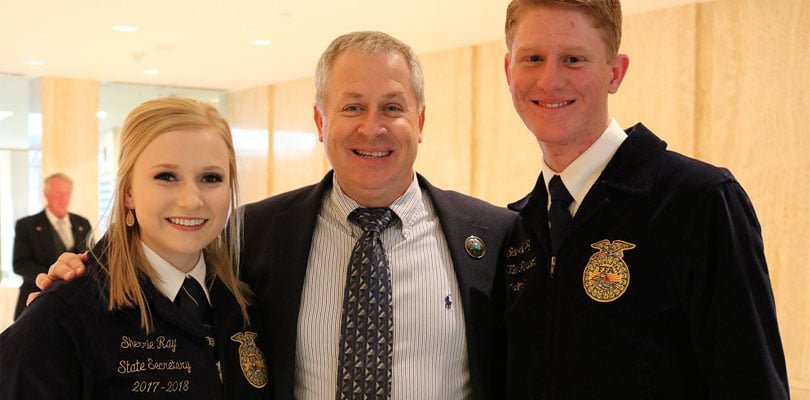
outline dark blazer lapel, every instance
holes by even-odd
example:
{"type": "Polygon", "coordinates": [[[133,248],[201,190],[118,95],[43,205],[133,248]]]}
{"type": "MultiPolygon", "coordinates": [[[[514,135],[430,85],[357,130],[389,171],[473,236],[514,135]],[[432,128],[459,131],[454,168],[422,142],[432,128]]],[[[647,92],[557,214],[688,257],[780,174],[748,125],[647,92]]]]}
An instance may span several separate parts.
{"type": "MultiPolygon", "coordinates": [[[[475,222],[474,217],[464,212],[460,205],[452,201],[441,190],[434,187],[422,176],[418,175],[420,187],[425,188],[430,196],[437,213],[453,262],[460,291],[463,296],[473,289],[490,291],[494,271],[489,269],[482,259],[476,259],[468,255],[465,249],[465,239],[471,236],[476,236],[484,240],[488,252],[498,252],[499,243],[486,243],[488,228],[475,222]]],[[[467,311],[465,301],[465,315],[467,311]]]]}
{"type": "Polygon", "coordinates": [[[36,248],[35,252],[40,252],[44,255],[49,255],[41,259],[51,260],[48,266],[60,255],[56,253],[56,249],[54,241],[54,236],[55,232],[44,210],[41,213],[37,214],[34,220],[35,225],[34,226],[35,242],[36,248]]]}
{"type": "Polygon", "coordinates": [[[76,249],[83,248],[86,246],[80,246],[86,239],[89,232],[89,227],[87,227],[77,215],[70,213],[69,216],[71,224],[71,227],[76,249]]]}
{"type": "Polygon", "coordinates": [[[278,283],[276,294],[279,300],[274,305],[282,308],[285,319],[290,317],[291,328],[297,326],[297,320],[312,240],[318,214],[321,208],[324,191],[331,187],[331,173],[317,185],[298,202],[285,210],[272,216],[271,227],[272,236],[271,241],[276,250],[274,261],[277,264],[271,267],[273,273],[271,277],[272,282],[278,283]]]}
{"type": "MultiPolygon", "coordinates": [[[[235,328],[243,330],[249,327],[242,325],[242,318],[241,309],[235,298],[222,281],[215,277],[209,280],[208,284],[209,294],[212,305],[213,328],[215,338],[220,338],[229,339],[229,332],[235,328]]],[[[222,343],[217,346],[221,354],[227,344],[222,343]]],[[[251,321],[252,324],[257,321],[251,321]]]]}
{"type": "Polygon", "coordinates": [[[293,391],[298,321],[302,294],[314,231],[325,191],[332,187],[332,173],[330,172],[320,182],[295,200],[288,208],[271,216],[269,223],[270,239],[268,244],[273,248],[272,266],[268,284],[270,289],[266,295],[272,297],[271,306],[272,324],[266,324],[271,331],[272,349],[276,354],[271,355],[271,359],[280,360],[281,365],[274,365],[277,388],[276,393],[289,394],[291,399],[293,391]]]}
{"type": "Polygon", "coordinates": [[[551,255],[550,242],[550,235],[547,205],[549,200],[542,172],[538,177],[535,186],[530,194],[520,201],[510,204],[509,208],[520,213],[520,215],[532,228],[537,236],[540,245],[543,249],[546,255],[551,255]]]}
{"type": "Polygon", "coordinates": [[[574,218],[574,230],[586,225],[590,219],[596,215],[611,202],[611,196],[614,192],[645,196],[651,193],[655,180],[664,158],[662,156],[666,149],[666,143],[659,139],[643,125],[639,124],[627,130],[629,136],[620,147],[607,165],[597,181],[588,192],[574,218]]]}
{"type": "Polygon", "coordinates": [[[489,379],[487,370],[490,357],[487,353],[492,345],[493,318],[491,306],[491,299],[495,276],[497,258],[502,244],[499,239],[493,237],[494,233],[480,221],[486,221],[487,215],[476,215],[455,197],[442,190],[435,188],[424,177],[418,176],[420,187],[427,190],[438,216],[452,259],[463,308],[469,360],[470,377],[477,399],[488,398],[489,379]],[[471,236],[475,236],[481,239],[486,247],[486,253],[483,258],[477,259],[468,254],[465,248],[465,240],[471,236]]]}

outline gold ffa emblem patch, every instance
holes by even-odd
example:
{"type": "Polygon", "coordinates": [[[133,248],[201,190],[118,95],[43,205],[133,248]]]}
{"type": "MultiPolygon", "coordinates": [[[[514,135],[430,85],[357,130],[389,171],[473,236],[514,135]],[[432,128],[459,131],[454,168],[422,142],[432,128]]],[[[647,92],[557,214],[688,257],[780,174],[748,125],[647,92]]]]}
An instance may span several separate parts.
{"type": "Polygon", "coordinates": [[[583,272],[583,286],[586,293],[590,298],[598,302],[611,302],[623,295],[630,283],[630,276],[629,269],[623,258],[623,251],[635,248],[636,245],[619,240],[611,242],[607,240],[602,240],[591,245],[591,247],[600,251],[591,256],[588,263],[583,272]]]}
{"type": "Polygon", "coordinates": [[[257,334],[253,332],[247,331],[237,333],[230,337],[232,341],[240,343],[238,350],[240,359],[240,364],[243,374],[248,382],[255,388],[261,388],[265,387],[269,379],[264,356],[260,349],[256,346],[255,341],[257,334]]]}

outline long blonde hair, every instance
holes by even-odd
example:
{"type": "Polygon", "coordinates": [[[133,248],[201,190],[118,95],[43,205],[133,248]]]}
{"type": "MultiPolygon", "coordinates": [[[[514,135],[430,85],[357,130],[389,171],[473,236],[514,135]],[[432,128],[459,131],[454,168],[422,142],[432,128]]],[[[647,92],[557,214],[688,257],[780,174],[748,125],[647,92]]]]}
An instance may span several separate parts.
{"type": "Polygon", "coordinates": [[[109,276],[109,310],[132,307],[136,307],[140,310],[141,325],[148,334],[152,328],[150,310],[139,281],[139,273],[154,282],[157,275],[143,254],[138,225],[128,227],[125,222],[128,209],[125,204],[126,195],[131,187],[133,166],[144,149],[157,137],[166,132],[185,129],[209,128],[221,135],[227,148],[229,169],[229,186],[231,191],[230,216],[225,227],[215,240],[202,250],[208,269],[208,278],[215,276],[221,280],[238,302],[245,321],[248,321],[247,309],[249,290],[246,285],[238,280],[239,252],[241,241],[242,218],[238,207],[238,191],[235,155],[230,128],[222,116],[211,106],[199,101],[176,97],[167,97],[144,102],[128,114],[121,131],[117,181],[111,210],[109,227],[106,234],[106,245],[103,252],[108,257],[106,262],[101,261],[100,254],[92,254],[109,276]]]}

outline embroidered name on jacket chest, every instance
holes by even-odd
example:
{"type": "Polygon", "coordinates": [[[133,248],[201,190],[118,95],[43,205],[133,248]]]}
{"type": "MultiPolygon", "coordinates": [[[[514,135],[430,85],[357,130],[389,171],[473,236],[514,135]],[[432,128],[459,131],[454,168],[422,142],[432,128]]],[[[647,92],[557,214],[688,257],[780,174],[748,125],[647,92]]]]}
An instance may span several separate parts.
{"type": "MultiPolygon", "coordinates": [[[[627,290],[630,284],[630,268],[624,259],[624,252],[636,248],[635,244],[622,240],[612,240],[604,239],[591,244],[590,247],[599,251],[591,255],[582,272],[582,287],[587,296],[594,301],[602,303],[612,302],[620,298],[627,290]]],[[[506,257],[506,272],[509,289],[513,292],[520,292],[526,285],[527,272],[535,268],[537,264],[537,257],[532,248],[532,240],[524,240],[518,244],[507,248],[506,257]]]]}

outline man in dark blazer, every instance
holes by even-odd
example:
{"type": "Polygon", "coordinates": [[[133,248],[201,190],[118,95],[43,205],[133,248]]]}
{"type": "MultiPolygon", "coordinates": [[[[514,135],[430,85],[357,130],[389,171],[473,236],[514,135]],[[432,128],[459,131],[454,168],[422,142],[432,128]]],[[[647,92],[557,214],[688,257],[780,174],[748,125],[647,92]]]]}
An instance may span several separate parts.
{"type": "MultiPolygon", "coordinates": [[[[501,245],[515,217],[513,213],[458,193],[439,189],[414,172],[413,165],[424,119],[423,83],[418,61],[408,46],[380,32],[357,32],[337,38],[321,57],[316,75],[317,102],[314,111],[318,131],[334,170],[319,183],[245,206],[245,240],[241,275],[255,292],[266,336],[273,391],[277,399],[334,397],[336,377],[328,367],[311,374],[318,355],[312,353],[333,351],[339,339],[337,334],[318,335],[304,330],[318,330],[319,320],[340,321],[340,306],[320,314],[319,309],[335,302],[321,296],[321,292],[342,294],[345,272],[326,282],[311,282],[322,270],[345,270],[348,259],[326,259],[318,239],[346,250],[354,244],[349,232],[326,235],[319,233],[329,227],[330,202],[336,191],[363,207],[389,207],[409,195],[411,188],[434,210],[442,236],[437,239],[449,251],[451,286],[457,285],[457,293],[437,298],[436,309],[449,309],[460,303],[459,317],[456,321],[458,336],[443,339],[467,343],[460,357],[440,345],[433,349],[432,326],[406,326],[408,330],[424,333],[425,340],[406,343],[407,337],[394,336],[394,361],[412,359],[416,361],[393,371],[393,398],[460,398],[485,399],[498,398],[502,389],[495,378],[503,371],[497,368],[493,344],[498,341],[498,319],[491,301],[496,263],[501,245]],[[335,292],[312,287],[321,285],[339,287],[335,292]],[[422,376],[440,376],[435,382],[422,376]],[[429,355],[420,361],[418,354],[429,355]]],[[[410,302],[417,302],[429,285],[408,288],[413,293],[400,295],[394,281],[394,316],[410,302]]],[[[388,255],[393,271],[401,260],[395,252],[388,255]]],[[[332,356],[323,358],[322,362],[337,364],[332,356]]],[[[405,247],[408,257],[419,251],[405,247]]],[[[412,246],[407,239],[398,245],[412,246]]]]}
{"type": "Polygon", "coordinates": [[[789,399],[785,364],[759,224],[748,196],[730,172],[667,150],[666,144],[640,123],[625,131],[608,114],[608,95],[617,92],[628,67],[628,55],[618,54],[622,19],[619,1],[545,0],[513,0],[507,8],[505,69],[515,109],[541,146],[545,163],[532,193],[509,207],[520,211],[520,220],[511,236],[505,253],[505,322],[508,340],[507,384],[509,399],[789,399]]]}
{"type": "Polygon", "coordinates": [[[24,309],[29,294],[38,290],[35,283],[36,276],[40,273],[47,273],[49,267],[64,251],[81,252],[86,250],[86,238],[92,230],[88,220],[81,216],[67,212],[74,184],[66,174],[57,173],[49,176],[44,181],[44,196],[46,200],[46,207],[42,212],[18,220],[15,227],[15,237],[13,251],[13,271],[23,278],[14,317],[16,319],[24,309]]]}
{"type": "MultiPolygon", "coordinates": [[[[330,172],[320,183],[266,199],[245,207],[245,244],[242,256],[242,277],[253,289],[260,307],[261,322],[270,342],[266,345],[276,398],[291,399],[294,393],[299,315],[303,287],[315,228],[325,193],[332,190],[333,172],[330,172]]],[[[513,214],[468,196],[434,187],[423,176],[418,176],[418,185],[426,191],[436,210],[452,258],[461,297],[469,361],[469,380],[473,399],[497,399],[492,390],[502,390],[495,377],[503,371],[497,370],[496,361],[500,355],[495,353],[492,343],[497,343],[497,329],[499,317],[491,303],[495,267],[500,245],[514,218],[513,214]],[[465,246],[466,239],[472,236],[480,238],[487,246],[486,254],[480,258],[471,256],[465,246]]],[[[438,359],[442,356],[438,353],[434,356],[438,359]]]]}

